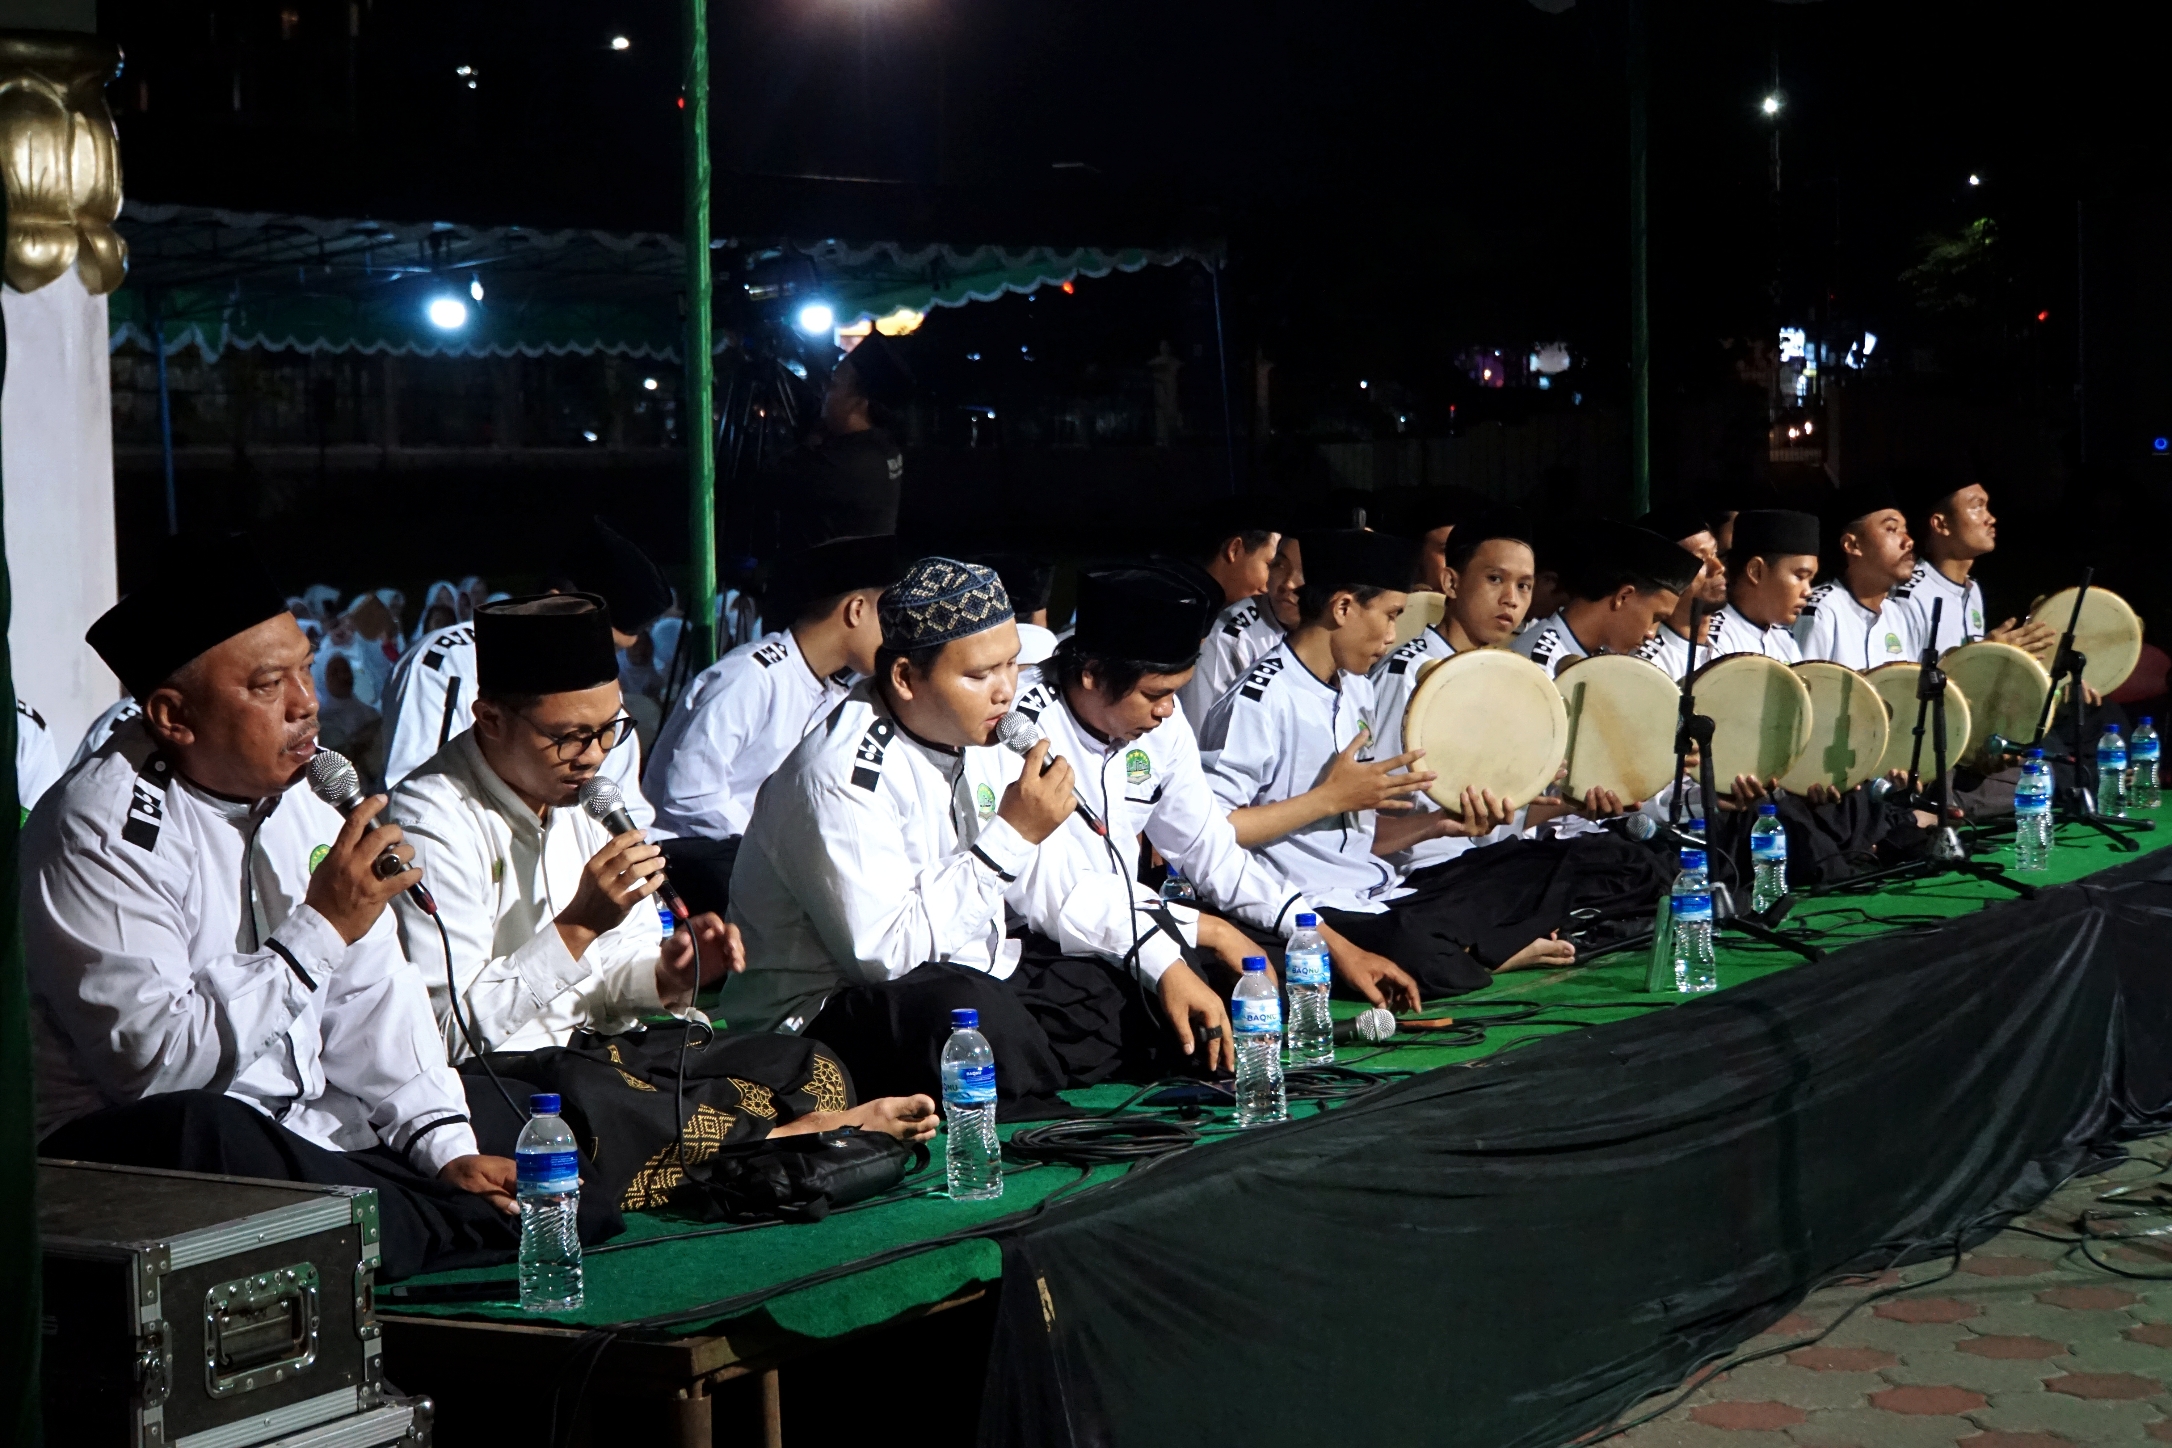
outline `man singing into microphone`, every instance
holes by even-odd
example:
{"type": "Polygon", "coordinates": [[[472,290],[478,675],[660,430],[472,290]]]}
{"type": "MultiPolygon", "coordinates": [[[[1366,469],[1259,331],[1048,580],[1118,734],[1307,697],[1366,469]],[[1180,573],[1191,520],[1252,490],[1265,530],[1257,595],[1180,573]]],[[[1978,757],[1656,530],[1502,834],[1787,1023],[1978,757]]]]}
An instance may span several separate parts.
{"type": "Polygon", "coordinates": [[[385,903],[420,879],[397,827],[364,833],[384,801],[364,800],[347,820],[298,785],[317,746],[310,644],[241,539],[174,541],[144,583],[91,627],[89,641],[143,708],[47,795],[22,836],[20,901],[37,1038],[41,1155],[377,1189],[386,1277],[411,1275],[442,1255],[513,1246],[514,1162],[479,1154],[459,1079],[446,1064],[422,982],[403,955],[385,903]],[[383,879],[374,867],[388,848],[403,868],[383,879]]]}
{"type": "Polygon", "coordinates": [[[1075,813],[1073,770],[1043,742],[1030,751],[1021,778],[1007,785],[995,731],[1016,697],[1018,640],[1009,598],[992,569],[932,556],[914,563],[877,603],[883,641],[874,673],[816,726],[761,788],[739,850],[731,883],[730,918],[744,932],[750,967],[725,985],[719,1004],[736,1025],[810,1034],[837,1050],[866,1094],[936,1092],[952,1008],[973,1007],[996,1055],[999,1101],[1014,1113],[1021,1101],[1046,1102],[1068,1079],[1013,977],[1021,952],[1006,930],[1005,894],[1032,862],[1038,845],[1075,813]]]}

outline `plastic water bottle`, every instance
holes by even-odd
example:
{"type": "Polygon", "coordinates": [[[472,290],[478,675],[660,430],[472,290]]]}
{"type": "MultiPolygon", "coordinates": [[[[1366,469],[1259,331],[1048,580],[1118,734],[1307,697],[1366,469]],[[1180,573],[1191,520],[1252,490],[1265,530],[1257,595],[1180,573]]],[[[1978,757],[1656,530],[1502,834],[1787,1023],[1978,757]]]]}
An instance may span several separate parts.
{"type": "Polygon", "coordinates": [[[943,1049],[941,1060],[945,1122],[948,1195],[955,1200],[982,1200],[1000,1197],[1003,1191],[1000,1150],[995,1121],[997,1090],[993,1053],[986,1039],[978,1030],[978,1010],[963,1008],[951,1011],[952,1032],[943,1049]]]}
{"type": "Polygon", "coordinates": [[[2160,744],[2151,716],[2143,716],[2132,733],[2129,751],[2131,773],[2129,781],[2129,804],[2134,807],[2155,809],[2161,806],[2159,775],[2160,744]]]}
{"type": "Polygon", "coordinates": [[[2097,806],[2099,814],[2123,819],[2127,814],[2127,779],[2128,751],[2117,724],[2108,724],[2097,743],[2095,755],[2098,773],[2097,806]]]}
{"type": "Polygon", "coordinates": [[[1717,988],[1716,967],[1713,940],[1713,911],[1704,850],[1684,849],[1680,853],[1680,872],[1671,891],[1672,945],[1675,991],[1683,993],[1711,992],[1717,988]]]}
{"type": "Polygon", "coordinates": [[[1754,871],[1752,910],[1761,914],[1786,894],[1787,838],[1775,804],[1765,803],[1758,806],[1758,819],[1751,832],[1751,842],[1754,871]]]}
{"type": "Polygon", "coordinates": [[[575,1136],[559,1114],[562,1103],[558,1094],[541,1093],[531,1096],[531,1116],[516,1143],[517,1197],[521,1221],[518,1270],[520,1307],[527,1312],[569,1311],[580,1308],[584,1302],[582,1255],[577,1226],[580,1177],[575,1136]]]}
{"type": "Polygon", "coordinates": [[[2015,824],[2015,870],[2020,871],[2039,871],[2047,869],[2054,842],[2051,814],[2052,779],[2041,749],[2030,749],[2027,754],[2014,793],[2015,824]]]}
{"type": "Polygon", "coordinates": [[[1332,1064],[1335,1058],[1332,1017],[1329,1006],[1330,956],[1324,941],[1317,931],[1318,917],[1309,912],[1296,915],[1296,928],[1287,942],[1283,978],[1288,998],[1288,1021],[1286,1035],[1287,1063],[1291,1068],[1332,1064]]]}
{"type": "Polygon", "coordinates": [[[1195,906],[1199,903],[1196,891],[1174,864],[1170,864],[1160,890],[1160,897],[1164,902],[1195,906]]]}
{"type": "Polygon", "coordinates": [[[1282,1121],[1288,1117],[1281,1055],[1283,1033],[1280,997],[1266,973],[1265,957],[1244,957],[1241,978],[1232,997],[1232,1017],[1235,1036],[1235,1073],[1234,1090],[1237,1126],[1248,1127],[1282,1121]]]}

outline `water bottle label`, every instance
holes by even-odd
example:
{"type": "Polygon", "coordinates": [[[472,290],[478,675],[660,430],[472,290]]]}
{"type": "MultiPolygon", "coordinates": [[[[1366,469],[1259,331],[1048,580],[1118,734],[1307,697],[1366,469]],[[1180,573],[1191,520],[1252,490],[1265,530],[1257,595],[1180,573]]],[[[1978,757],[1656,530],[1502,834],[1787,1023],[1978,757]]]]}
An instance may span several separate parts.
{"type": "Polygon", "coordinates": [[[517,1182],[521,1188],[551,1192],[576,1190],[579,1183],[578,1154],[574,1149],[554,1151],[520,1151],[516,1153],[517,1182]]]}
{"type": "Polygon", "coordinates": [[[2016,792],[2014,803],[2017,816],[2032,816],[2049,814],[2050,800],[2047,794],[2027,794],[2016,792]]]}
{"type": "Polygon", "coordinates": [[[1289,952],[1285,958],[1285,981],[1291,985],[1314,985],[1325,986],[1330,984],[1330,962],[1328,953],[1324,951],[1289,952]]]}
{"type": "Polygon", "coordinates": [[[1784,861],[1787,857],[1787,847],[1785,835],[1777,832],[1763,835],[1753,835],[1752,842],[1753,859],[1760,862],[1771,862],[1784,861]]]}
{"type": "Polygon", "coordinates": [[[2157,762],[2160,758],[2160,743],[2154,739],[2147,741],[2136,741],[2130,746],[2129,753],[2131,759],[2136,762],[2157,762]]]}
{"type": "Polygon", "coordinates": [[[960,1066],[945,1084],[944,1096],[947,1104],[963,1106],[993,1105],[997,1099],[995,1069],[993,1064],[960,1066]]]}
{"type": "Polygon", "coordinates": [[[1282,1032],[1281,1004],[1278,998],[1270,997],[1238,998],[1232,1002],[1232,1016],[1234,1029],[1238,1035],[1269,1035],[1279,1037],[1282,1032]]]}
{"type": "Polygon", "coordinates": [[[1709,923],[1712,918],[1712,899],[1708,893],[1678,894],[1672,897],[1672,914],[1676,923],[1709,923]]]}
{"type": "Polygon", "coordinates": [[[2100,747],[2095,754],[2099,770],[2124,770],[2129,762],[2126,749],[2110,749],[2100,747]]]}

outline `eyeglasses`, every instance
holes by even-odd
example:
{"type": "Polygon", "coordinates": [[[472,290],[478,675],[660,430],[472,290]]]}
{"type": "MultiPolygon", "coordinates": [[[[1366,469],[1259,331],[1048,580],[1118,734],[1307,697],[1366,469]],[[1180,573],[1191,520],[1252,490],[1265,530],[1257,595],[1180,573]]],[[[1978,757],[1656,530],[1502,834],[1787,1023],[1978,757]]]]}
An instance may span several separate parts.
{"type": "Polygon", "coordinates": [[[560,762],[574,762],[586,754],[591,747],[599,746],[606,755],[632,736],[635,722],[631,716],[623,714],[595,729],[578,729],[555,736],[523,712],[512,711],[548,741],[560,762]]]}

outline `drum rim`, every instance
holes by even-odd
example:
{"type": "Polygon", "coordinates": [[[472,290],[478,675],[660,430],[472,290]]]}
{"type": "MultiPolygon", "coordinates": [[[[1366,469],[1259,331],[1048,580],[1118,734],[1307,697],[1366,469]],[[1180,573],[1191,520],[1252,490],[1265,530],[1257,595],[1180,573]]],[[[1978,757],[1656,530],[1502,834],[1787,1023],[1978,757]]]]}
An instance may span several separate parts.
{"type": "MultiPolygon", "coordinates": [[[[1554,763],[1546,768],[1546,777],[1532,792],[1533,799],[1543,792],[1557,774],[1566,749],[1567,725],[1566,705],[1544,668],[1510,649],[1480,648],[1462,651],[1432,662],[1438,666],[1429,669],[1412,690],[1403,712],[1403,740],[1406,750],[1413,745],[1409,716],[1421,701],[1446,686],[1438,682],[1445,676],[1447,668],[1461,660],[1495,658],[1514,660],[1515,664],[1538,672],[1547,685],[1545,696],[1550,697],[1556,746],[1554,763]]],[[[1424,792],[1436,805],[1453,818],[1461,818],[1460,791],[1450,799],[1435,791],[1441,789],[1443,783],[1437,780],[1424,792]]],[[[1532,801],[1525,799],[1519,805],[1527,805],[1532,801]]]]}

